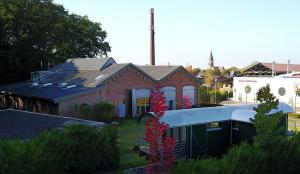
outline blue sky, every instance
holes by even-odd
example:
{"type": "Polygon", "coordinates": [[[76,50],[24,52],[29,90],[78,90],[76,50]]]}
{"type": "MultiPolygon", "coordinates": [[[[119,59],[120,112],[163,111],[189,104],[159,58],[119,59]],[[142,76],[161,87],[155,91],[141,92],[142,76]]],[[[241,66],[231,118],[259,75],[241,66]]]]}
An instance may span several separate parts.
{"type": "Polygon", "coordinates": [[[114,57],[118,63],[131,62],[137,64],[149,64],[150,35],[149,30],[149,8],[155,8],[155,14],[156,64],[165,65],[169,63],[176,65],[185,65],[188,63],[195,67],[206,68],[210,51],[213,51],[215,61],[215,65],[229,67],[233,66],[242,67],[246,66],[255,61],[272,62],[272,61],[284,63],[289,59],[295,64],[300,64],[300,1],[294,0],[211,0],[204,1],[200,0],[191,1],[161,0],[54,0],[55,3],[62,4],[70,12],[82,15],[86,15],[93,21],[100,22],[103,29],[107,31],[108,35],[107,40],[112,48],[112,52],[108,55],[114,57]]]}

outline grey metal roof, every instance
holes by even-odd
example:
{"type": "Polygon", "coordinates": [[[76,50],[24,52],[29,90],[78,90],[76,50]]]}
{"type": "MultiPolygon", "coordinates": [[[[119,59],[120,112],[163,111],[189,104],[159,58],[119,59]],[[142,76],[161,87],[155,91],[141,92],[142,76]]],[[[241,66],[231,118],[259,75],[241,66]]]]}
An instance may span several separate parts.
{"type": "Polygon", "coordinates": [[[58,70],[62,71],[73,70],[101,70],[104,65],[108,62],[115,63],[114,59],[112,58],[77,58],[73,59],[69,59],[64,63],[59,66],[56,66],[51,69],[54,70],[58,70]]]}
{"type": "Polygon", "coordinates": [[[162,79],[170,74],[176,70],[180,67],[182,66],[161,66],[145,65],[146,66],[140,65],[135,65],[145,73],[152,77],[154,79],[158,81],[162,79]]]}
{"type": "MultiPolygon", "coordinates": [[[[166,123],[171,127],[176,127],[190,125],[204,124],[206,123],[223,121],[228,120],[234,120],[238,121],[251,123],[251,118],[253,119],[256,113],[252,108],[257,107],[257,104],[244,104],[242,105],[219,106],[215,107],[197,108],[190,109],[174,110],[166,111],[164,115],[161,119],[161,121],[166,123]]],[[[284,113],[288,113],[293,112],[293,108],[287,104],[279,101],[278,109],[272,109],[269,114],[273,114],[280,111],[284,113]]]]}
{"type": "Polygon", "coordinates": [[[41,133],[45,131],[57,128],[62,128],[66,125],[73,124],[78,124],[87,125],[93,127],[100,127],[104,125],[104,123],[87,120],[72,118],[58,116],[31,112],[14,110],[12,109],[5,110],[0,110],[0,139],[23,139],[21,140],[31,139],[35,137],[41,133]]]}

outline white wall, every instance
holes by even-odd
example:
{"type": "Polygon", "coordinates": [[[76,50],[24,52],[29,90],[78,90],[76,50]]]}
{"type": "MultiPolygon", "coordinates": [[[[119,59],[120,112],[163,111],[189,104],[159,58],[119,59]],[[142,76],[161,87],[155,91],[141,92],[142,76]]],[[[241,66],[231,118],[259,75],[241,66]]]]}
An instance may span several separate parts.
{"type": "MultiPolygon", "coordinates": [[[[247,95],[247,101],[250,102],[255,102],[256,98],[256,94],[260,88],[267,85],[268,84],[270,85],[271,91],[276,98],[278,98],[280,102],[284,102],[292,106],[294,106],[295,100],[295,86],[298,85],[300,89],[300,78],[282,77],[276,76],[278,77],[234,77],[233,84],[233,98],[235,101],[239,101],[245,102],[246,100],[246,95],[245,88],[248,84],[251,88],[251,92],[247,95]],[[285,95],[281,96],[278,91],[281,87],[285,89],[285,95]],[[239,96],[241,96],[241,100],[240,101],[239,96]]],[[[296,100],[297,106],[299,106],[300,108],[300,97],[297,97],[296,100]]]]}

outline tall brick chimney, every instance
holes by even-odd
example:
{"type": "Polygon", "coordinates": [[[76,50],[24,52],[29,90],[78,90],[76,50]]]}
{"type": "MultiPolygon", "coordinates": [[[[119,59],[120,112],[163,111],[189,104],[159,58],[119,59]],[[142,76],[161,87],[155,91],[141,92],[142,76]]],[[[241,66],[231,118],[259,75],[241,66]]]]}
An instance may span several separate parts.
{"type": "Polygon", "coordinates": [[[150,65],[155,65],[155,47],[154,32],[154,10],[152,7],[150,10],[150,65]]]}

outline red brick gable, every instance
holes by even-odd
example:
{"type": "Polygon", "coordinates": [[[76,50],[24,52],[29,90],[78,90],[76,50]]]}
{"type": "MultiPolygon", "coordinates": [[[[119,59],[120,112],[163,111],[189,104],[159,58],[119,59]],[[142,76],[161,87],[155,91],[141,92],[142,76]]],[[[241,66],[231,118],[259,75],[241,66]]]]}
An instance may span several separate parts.
{"type": "Polygon", "coordinates": [[[155,82],[137,69],[132,65],[131,65],[122,70],[116,74],[116,75],[106,82],[101,93],[101,100],[104,100],[109,101],[114,103],[115,107],[115,113],[117,116],[118,110],[118,103],[123,103],[123,101],[126,105],[126,113],[129,114],[131,110],[130,105],[131,107],[131,99],[130,97],[131,89],[151,89],[155,86],[155,82]]]}
{"type": "Polygon", "coordinates": [[[196,90],[195,93],[195,99],[196,99],[195,103],[198,104],[198,86],[200,85],[197,79],[190,74],[185,68],[181,67],[179,67],[179,68],[170,74],[160,81],[160,82],[162,85],[162,87],[168,86],[172,86],[176,88],[176,108],[179,109],[180,109],[183,103],[182,102],[182,90],[184,86],[194,86],[196,90]]]}

